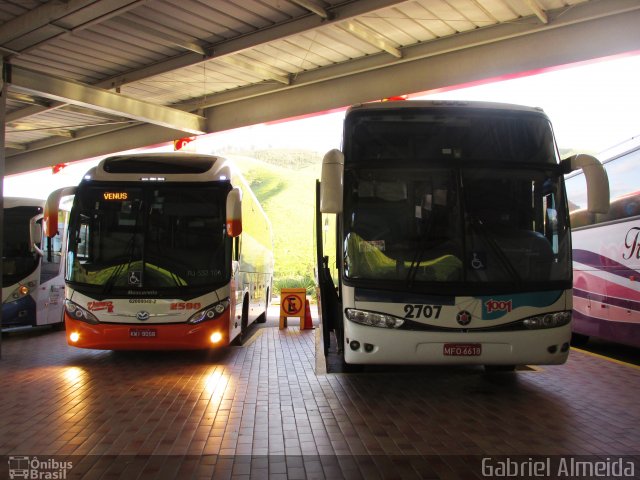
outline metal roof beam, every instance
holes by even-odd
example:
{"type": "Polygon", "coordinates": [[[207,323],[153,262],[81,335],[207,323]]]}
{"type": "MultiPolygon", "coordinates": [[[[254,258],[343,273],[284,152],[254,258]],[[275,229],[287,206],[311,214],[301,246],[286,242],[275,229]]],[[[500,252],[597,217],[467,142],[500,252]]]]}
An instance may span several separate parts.
{"type": "MultiPolygon", "coordinates": [[[[484,28],[432,42],[427,42],[403,48],[404,57],[400,60],[385,54],[374,55],[302,73],[288,86],[265,82],[224,92],[207,98],[184,103],[181,108],[214,107],[205,110],[208,132],[215,132],[252,124],[322,111],[364,101],[410,92],[418,92],[513,73],[566,64],[640,49],[640,6],[636,0],[611,0],[607,2],[587,2],[568,9],[549,11],[550,22],[546,25],[534,24],[527,20],[484,28]],[[533,43],[541,49],[530,49],[533,43]],[[538,54],[540,50],[548,53],[542,56],[538,54]]],[[[67,141],[50,138],[30,142],[26,152],[10,151],[7,156],[7,175],[49,166],[53,157],[73,161],[113,153],[115,144],[121,150],[146,146],[179,138],[181,132],[151,125],[86,127],[76,132],[76,139],[67,141]]]]}
{"type": "Polygon", "coordinates": [[[246,61],[234,56],[219,58],[220,61],[266,79],[274,80],[285,85],[289,85],[290,81],[287,76],[279,75],[274,73],[270,70],[250,62],[246,61]]]}
{"type": "Polygon", "coordinates": [[[288,0],[311,12],[319,16],[324,19],[329,19],[330,15],[328,11],[322,7],[309,0],[288,0]]]}
{"type": "Polygon", "coordinates": [[[37,98],[31,95],[15,92],[8,92],[8,97],[12,99],[21,103],[24,103],[32,105],[36,105],[41,107],[48,108],[51,106],[51,103],[42,99],[37,98]]]}
{"type": "Polygon", "coordinates": [[[114,22],[133,32],[140,32],[156,39],[158,42],[168,46],[176,46],[185,50],[194,52],[205,57],[208,55],[204,48],[193,40],[182,39],[126,19],[118,19],[114,22]]]}
{"type": "Polygon", "coordinates": [[[31,33],[41,28],[49,25],[59,19],[76,11],[94,3],[94,0],[70,0],[66,2],[54,1],[50,1],[39,6],[5,23],[0,26],[0,44],[3,44],[27,34],[31,33]]]}
{"type": "Polygon", "coordinates": [[[67,112],[74,113],[86,116],[95,117],[105,120],[109,122],[118,122],[129,121],[129,119],[125,117],[121,116],[108,114],[104,112],[99,112],[93,109],[67,104],[61,104],[59,110],[67,112]]]}
{"type": "Polygon", "coordinates": [[[54,126],[39,126],[35,124],[23,123],[17,123],[8,126],[16,131],[25,132],[37,131],[41,131],[45,130],[52,135],[61,137],[66,138],[74,138],[73,132],[69,130],[54,126]]]}
{"type": "Polygon", "coordinates": [[[114,15],[139,5],[142,0],[51,0],[5,23],[0,26],[0,49],[4,49],[13,54],[18,54],[61,35],[66,35],[74,31],[107,19],[114,15]]]}
{"type": "Polygon", "coordinates": [[[25,151],[27,148],[25,145],[19,144],[12,142],[5,142],[5,148],[21,151],[25,151]]]}
{"type": "Polygon", "coordinates": [[[156,105],[88,85],[50,76],[10,64],[8,75],[9,88],[13,91],[40,96],[53,100],[84,107],[103,112],[182,131],[192,134],[204,134],[205,118],[180,110],[168,107],[156,105]]]}
{"type": "MultiPolygon", "coordinates": [[[[252,33],[218,43],[210,46],[209,53],[218,59],[271,41],[308,31],[338,20],[344,20],[368,13],[404,2],[406,0],[358,0],[334,7],[329,12],[331,18],[327,20],[317,16],[307,16],[260,30],[252,33]]],[[[110,89],[183,68],[198,64],[205,60],[201,54],[193,52],[188,52],[169,59],[98,82],[93,86],[110,89]]],[[[7,113],[7,120],[16,120],[40,113],[47,108],[31,106],[26,108],[7,113]]],[[[55,104],[51,107],[61,106],[55,104]]]]}
{"type": "Polygon", "coordinates": [[[356,20],[350,20],[337,25],[342,29],[379,49],[383,50],[397,58],[402,58],[402,52],[397,48],[391,45],[386,38],[381,35],[360,22],[356,20]]]}
{"type": "Polygon", "coordinates": [[[539,4],[537,0],[526,0],[526,2],[530,8],[543,24],[548,24],[549,20],[546,12],[543,7],[539,4]]]}
{"type": "MultiPolygon", "coordinates": [[[[211,108],[204,108],[209,132],[218,132],[243,126],[284,119],[333,109],[401,94],[414,93],[548,67],[563,65],[627,52],[640,50],[640,30],[633,27],[640,24],[640,7],[633,11],[599,18],[589,16],[576,23],[577,17],[568,13],[556,22],[552,20],[549,25],[558,26],[561,22],[566,21],[560,28],[535,27],[529,23],[501,25],[492,35],[490,29],[480,29],[436,42],[420,44],[403,49],[404,57],[399,61],[380,54],[357,60],[351,65],[345,64],[300,74],[290,86],[276,89],[272,86],[260,85],[248,87],[243,93],[230,91],[213,99],[221,103],[211,108]],[[546,51],[548,55],[540,56],[538,51],[546,51]],[[530,49],[533,43],[537,49],[530,49]]],[[[584,9],[585,14],[595,13],[597,8],[584,9]]]]}
{"type": "MultiPolygon", "coordinates": [[[[326,20],[317,16],[306,16],[282,23],[218,43],[209,46],[211,58],[219,58],[223,56],[231,55],[256,46],[309,31],[335,22],[349,19],[404,2],[406,0],[357,0],[329,8],[330,19],[326,20]]],[[[111,88],[141,80],[182,68],[198,64],[205,60],[202,56],[191,53],[187,53],[149,66],[107,79],[96,84],[104,88],[111,88]]]]}
{"type": "MultiPolygon", "coordinates": [[[[429,42],[404,47],[402,59],[391,58],[386,55],[371,55],[353,60],[297,74],[289,87],[275,86],[271,84],[259,84],[230,90],[198,99],[192,99],[183,105],[186,110],[194,107],[207,108],[273,94],[278,90],[285,90],[304,87],[314,83],[327,81],[364,72],[368,72],[424,58],[436,57],[446,53],[499,42],[509,45],[508,41],[542,32],[561,30],[570,32],[572,28],[580,29],[585,22],[593,21],[595,26],[591,36],[581,40],[582,44],[573,45],[570,40],[560,42],[565,48],[552,50],[540,60],[551,59],[549,65],[559,65],[592,58],[596,58],[626,51],[640,50],[640,29],[611,29],[609,18],[633,18],[640,21],[640,6],[636,0],[611,0],[606,3],[584,3],[569,10],[561,9],[550,12],[550,23],[546,25],[533,24],[526,21],[500,24],[492,27],[479,29],[429,42]],[[555,61],[557,51],[558,56],[566,52],[580,52],[581,57],[555,61]],[[596,38],[596,34],[600,42],[591,42],[589,38],[596,38]],[[617,8],[611,8],[615,2],[617,8]]],[[[386,93],[385,97],[419,90],[401,90],[394,93],[386,93]]],[[[398,85],[406,79],[397,79],[393,84],[398,85]]],[[[528,69],[523,63],[522,71],[528,69]]]]}

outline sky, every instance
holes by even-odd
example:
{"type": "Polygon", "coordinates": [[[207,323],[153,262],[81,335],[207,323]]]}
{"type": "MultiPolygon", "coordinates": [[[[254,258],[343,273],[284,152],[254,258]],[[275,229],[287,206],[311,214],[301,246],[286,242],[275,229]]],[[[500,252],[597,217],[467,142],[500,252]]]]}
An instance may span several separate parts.
{"type": "MultiPolygon", "coordinates": [[[[640,52],[534,72],[528,72],[510,79],[487,79],[485,83],[451,87],[437,91],[414,93],[408,92],[411,99],[478,100],[511,103],[543,108],[552,121],[559,148],[596,154],[640,134],[640,52]]],[[[340,147],[344,109],[328,113],[290,121],[256,125],[198,137],[191,147],[201,153],[217,153],[229,148],[283,148],[306,149],[323,153],[331,149],[340,147]]],[[[4,178],[4,195],[45,198],[51,190],[79,183],[85,172],[99,161],[99,158],[74,163],[55,175],[48,169],[4,178]]],[[[169,144],[153,148],[154,151],[172,151],[174,145],[169,144]]]]}

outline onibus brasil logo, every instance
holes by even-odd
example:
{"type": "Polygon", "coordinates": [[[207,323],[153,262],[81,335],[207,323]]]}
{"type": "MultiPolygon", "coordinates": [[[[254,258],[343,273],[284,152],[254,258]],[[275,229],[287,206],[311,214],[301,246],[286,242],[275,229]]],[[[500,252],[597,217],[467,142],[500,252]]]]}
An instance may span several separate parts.
{"type": "Polygon", "coordinates": [[[69,461],[60,461],[50,458],[41,460],[37,457],[21,456],[11,456],[8,458],[9,476],[10,479],[56,480],[63,480],[67,478],[67,472],[73,468],[73,463],[69,461]]]}

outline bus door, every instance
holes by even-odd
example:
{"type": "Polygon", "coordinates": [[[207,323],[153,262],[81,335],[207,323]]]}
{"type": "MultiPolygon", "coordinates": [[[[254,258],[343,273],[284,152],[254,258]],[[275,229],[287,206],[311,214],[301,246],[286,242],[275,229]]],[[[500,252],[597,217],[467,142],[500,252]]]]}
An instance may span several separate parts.
{"type": "MultiPolygon", "coordinates": [[[[64,257],[63,253],[66,223],[68,212],[60,210],[59,214],[58,227],[58,234],[51,238],[42,237],[41,264],[39,288],[37,298],[38,324],[55,324],[63,321],[64,292],[65,285],[63,268],[64,264],[64,257]]],[[[41,227],[42,217],[38,221],[41,227]]]]}
{"type": "Polygon", "coordinates": [[[323,223],[323,217],[320,211],[320,182],[316,181],[316,269],[318,289],[319,311],[322,321],[324,352],[325,356],[328,354],[330,345],[330,335],[332,330],[335,333],[338,353],[342,350],[343,340],[342,311],[340,299],[330,269],[330,257],[324,255],[324,245],[326,238],[323,237],[328,234],[328,230],[323,223]]]}

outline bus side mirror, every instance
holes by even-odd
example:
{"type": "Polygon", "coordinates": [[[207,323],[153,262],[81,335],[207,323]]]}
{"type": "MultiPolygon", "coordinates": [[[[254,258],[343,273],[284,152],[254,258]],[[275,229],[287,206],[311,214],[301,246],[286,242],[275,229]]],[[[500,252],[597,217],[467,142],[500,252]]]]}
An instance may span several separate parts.
{"type": "Polygon", "coordinates": [[[61,198],[65,196],[70,196],[75,194],[77,187],[64,187],[50,193],[45,204],[44,211],[44,221],[45,229],[44,227],[45,235],[49,238],[53,238],[58,232],[58,217],[61,198]]]}
{"type": "Polygon", "coordinates": [[[238,237],[242,232],[242,192],[238,187],[234,187],[227,195],[226,204],[226,227],[228,236],[233,237],[238,237]]]}
{"type": "Polygon", "coordinates": [[[561,161],[563,172],[567,173],[579,169],[583,170],[587,186],[587,210],[591,213],[607,213],[609,210],[610,194],[608,177],[606,171],[600,161],[596,158],[590,155],[582,154],[577,154],[561,161]]]}
{"type": "Polygon", "coordinates": [[[343,204],[343,183],[344,155],[340,150],[334,149],[326,153],[323,159],[321,175],[320,194],[320,209],[321,213],[333,213],[337,214],[342,212],[343,204]]]}

